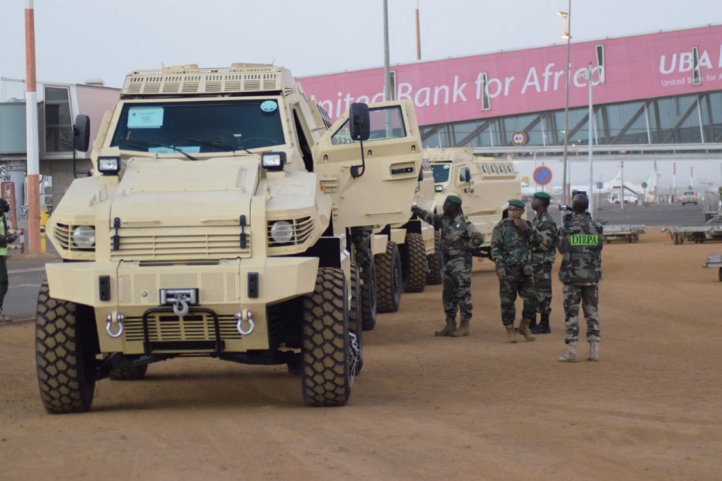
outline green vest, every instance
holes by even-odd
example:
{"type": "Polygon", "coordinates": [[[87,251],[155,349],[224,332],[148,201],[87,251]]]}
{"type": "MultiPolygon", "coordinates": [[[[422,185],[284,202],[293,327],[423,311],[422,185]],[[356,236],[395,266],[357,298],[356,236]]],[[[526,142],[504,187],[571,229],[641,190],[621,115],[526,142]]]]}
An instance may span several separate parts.
{"type": "MultiPolygon", "coordinates": [[[[4,214],[1,214],[0,215],[2,215],[2,219],[0,221],[0,237],[5,237],[7,233],[7,227],[6,220],[4,214]]],[[[7,247],[0,247],[0,256],[4,256],[6,257],[8,253],[8,251],[7,247]]]]}

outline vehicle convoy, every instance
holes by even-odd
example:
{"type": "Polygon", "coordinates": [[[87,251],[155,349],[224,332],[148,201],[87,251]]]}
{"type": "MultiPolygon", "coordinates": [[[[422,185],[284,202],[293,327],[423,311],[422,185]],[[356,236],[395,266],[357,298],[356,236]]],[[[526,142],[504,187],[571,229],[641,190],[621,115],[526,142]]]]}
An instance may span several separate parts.
{"type": "MultiPolygon", "coordinates": [[[[314,101],[308,100],[288,69],[269,65],[235,64],[228,68],[203,69],[193,65],[132,72],[126,77],[119,102],[103,119],[92,151],[93,175],[75,180],[49,219],[46,231],[64,262],[47,265],[47,278],[38,297],[36,340],[37,371],[42,402],[49,413],[82,412],[91,408],[96,380],[143,378],[150,363],[182,356],[203,356],[250,364],[287,364],[291,372],[300,372],[303,401],[310,406],[345,405],[362,364],[361,326],[363,291],[370,291],[353,261],[349,232],[359,227],[405,223],[417,184],[421,162],[421,141],[411,103],[352,104],[351,112],[332,124],[314,101]]],[[[88,118],[78,122],[78,148],[88,145],[88,118]]]]}
{"type": "Polygon", "coordinates": [[[491,236],[494,226],[501,220],[503,212],[508,206],[508,199],[521,197],[521,184],[512,162],[508,160],[499,160],[489,157],[476,156],[471,148],[432,148],[424,150],[424,161],[428,162],[433,172],[436,196],[435,203],[436,211],[440,214],[445,198],[453,193],[461,198],[463,212],[469,220],[484,237],[484,243],[481,248],[483,254],[488,257],[490,248],[491,236]]]}

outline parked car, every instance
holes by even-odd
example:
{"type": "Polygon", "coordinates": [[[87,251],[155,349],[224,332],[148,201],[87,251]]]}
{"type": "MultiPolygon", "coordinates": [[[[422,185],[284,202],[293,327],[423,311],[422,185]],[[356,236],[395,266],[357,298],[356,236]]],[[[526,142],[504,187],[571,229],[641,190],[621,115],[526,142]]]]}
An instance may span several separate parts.
{"type": "MultiPolygon", "coordinates": [[[[624,204],[631,204],[635,205],[639,204],[639,197],[629,192],[625,192],[624,197],[624,204]]],[[[608,198],[608,202],[615,204],[620,204],[620,197],[619,192],[615,190],[609,194],[608,198]]]]}
{"type": "Polygon", "coordinates": [[[680,197],[680,201],[682,205],[689,204],[687,203],[691,204],[698,205],[698,194],[693,191],[685,191],[680,197]]]}

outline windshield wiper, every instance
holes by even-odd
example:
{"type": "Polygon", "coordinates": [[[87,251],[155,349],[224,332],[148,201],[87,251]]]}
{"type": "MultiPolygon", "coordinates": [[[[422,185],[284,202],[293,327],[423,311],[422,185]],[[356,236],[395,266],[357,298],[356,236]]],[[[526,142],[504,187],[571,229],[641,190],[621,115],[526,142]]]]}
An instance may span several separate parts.
{"type": "Polygon", "coordinates": [[[153,143],[144,141],[134,140],[121,140],[119,144],[124,144],[139,147],[146,147],[144,148],[153,147],[160,147],[167,148],[180,153],[190,160],[197,161],[199,159],[192,156],[183,150],[177,147],[171,145],[167,145],[159,143],[153,143]]]}
{"type": "Polygon", "coordinates": [[[228,150],[235,152],[238,150],[242,150],[250,154],[253,154],[249,150],[243,147],[238,147],[227,144],[210,139],[189,138],[188,140],[204,145],[228,150]]]}

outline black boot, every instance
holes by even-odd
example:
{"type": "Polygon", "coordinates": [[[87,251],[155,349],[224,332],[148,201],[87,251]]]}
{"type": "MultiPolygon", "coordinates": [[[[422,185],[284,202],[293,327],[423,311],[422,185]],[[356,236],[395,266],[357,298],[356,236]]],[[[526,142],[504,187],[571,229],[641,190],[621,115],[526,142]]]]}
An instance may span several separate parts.
{"type": "Polygon", "coordinates": [[[540,321],[538,325],[535,329],[532,329],[532,333],[537,334],[547,334],[551,332],[549,324],[549,313],[542,313],[540,321]]]}

